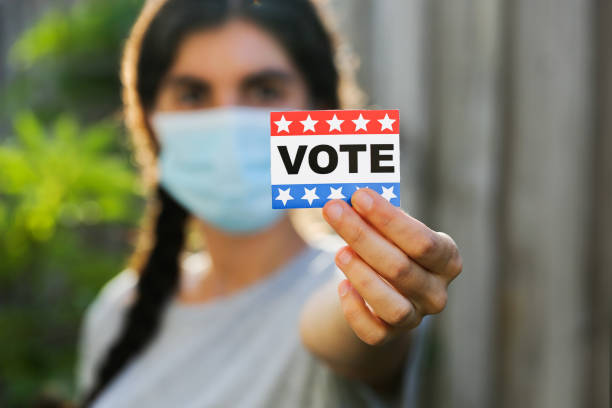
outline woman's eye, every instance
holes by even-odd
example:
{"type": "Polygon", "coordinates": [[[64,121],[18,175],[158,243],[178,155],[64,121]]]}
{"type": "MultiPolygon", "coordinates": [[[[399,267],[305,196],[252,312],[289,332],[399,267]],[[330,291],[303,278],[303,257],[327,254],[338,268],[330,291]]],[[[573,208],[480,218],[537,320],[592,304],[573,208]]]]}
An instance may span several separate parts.
{"type": "Polygon", "coordinates": [[[191,106],[196,105],[200,105],[203,101],[204,95],[202,89],[189,89],[182,91],[179,95],[179,100],[181,104],[191,106]]]}
{"type": "Polygon", "coordinates": [[[275,86],[268,85],[262,84],[263,85],[254,86],[251,91],[251,95],[254,102],[259,103],[268,103],[278,101],[282,96],[282,92],[275,86]]]}

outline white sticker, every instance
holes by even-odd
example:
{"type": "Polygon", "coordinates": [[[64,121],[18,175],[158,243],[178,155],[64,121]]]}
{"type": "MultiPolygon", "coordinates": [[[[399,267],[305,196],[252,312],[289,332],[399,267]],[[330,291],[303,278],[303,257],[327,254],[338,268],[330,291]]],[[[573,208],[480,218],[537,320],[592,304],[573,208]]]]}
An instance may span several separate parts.
{"type": "Polygon", "coordinates": [[[351,195],[360,188],[367,187],[379,193],[393,205],[400,206],[399,110],[322,110],[314,111],[271,112],[271,175],[272,207],[276,209],[322,207],[330,199],[341,199],[350,204],[351,195]]]}

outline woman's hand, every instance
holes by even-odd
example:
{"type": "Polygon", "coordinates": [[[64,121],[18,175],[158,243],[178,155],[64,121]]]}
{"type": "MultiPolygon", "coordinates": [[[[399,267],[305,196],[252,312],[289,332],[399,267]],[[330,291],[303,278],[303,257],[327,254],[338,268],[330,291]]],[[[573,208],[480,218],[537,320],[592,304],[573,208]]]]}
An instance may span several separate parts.
{"type": "Polygon", "coordinates": [[[361,188],[352,195],[352,207],[342,200],[332,200],[323,207],[323,214],[327,221],[349,245],[340,249],[336,255],[336,263],[348,278],[340,283],[338,287],[344,316],[355,333],[361,340],[370,345],[383,344],[400,333],[416,327],[425,315],[440,313],[446,305],[448,284],[462,271],[462,261],[455,243],[447,234],[436,232],[391,204],[379,194],[368,188],[361,188]]]}

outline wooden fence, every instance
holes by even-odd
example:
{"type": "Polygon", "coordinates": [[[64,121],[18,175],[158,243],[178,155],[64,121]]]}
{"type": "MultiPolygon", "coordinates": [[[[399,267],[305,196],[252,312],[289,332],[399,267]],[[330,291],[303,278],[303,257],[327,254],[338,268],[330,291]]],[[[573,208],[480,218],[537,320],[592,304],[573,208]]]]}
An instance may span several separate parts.
{"type": "Polygon", "coordinates": [[[424,407],[522,407],[545,408],[609,407],[610,375],[610,301],[612,261],[612,5],[606,0],[521,0],[506,2],[499,0],[331,0],[341,27],[361,58],[360,81],[371,96],[370,104],[402,110],[402,175],[404,207],[435,228],[450,233],[460,246],[465,262],[463,275],[451,285],[448,308],[439,316],[436,334],[440,344],[431,386],[424,399],[424,407]]]}

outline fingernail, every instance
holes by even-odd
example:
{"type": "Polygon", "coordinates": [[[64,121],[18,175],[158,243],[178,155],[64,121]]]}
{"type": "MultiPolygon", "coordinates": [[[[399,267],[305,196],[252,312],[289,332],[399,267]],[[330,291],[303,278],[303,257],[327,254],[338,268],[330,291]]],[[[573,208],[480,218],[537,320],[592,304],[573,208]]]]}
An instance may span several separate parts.
{"type": "Polygon", "coordinates": [[[353,194],[352,202],[355,205],[360,209],[365,211],[369,211],[372,207],[373,203],[373,201],[369,194],[365,191],[359,191],[359,190],[353,194]]]}
{"type": "Polygon", "coordinates": [[[331,203],[326,209],[326,213],[328,217],[331,221],[336,222],[340,220],[342,213],[343,210],[339,203],[331,203]]]}
{"type": "Polygon", "coordinates": [[[345,296],[348,292],[349,287],[348,286],[348,280],[344,280],[339,284],[338,291],[340,296],[345,296]]]}
{"type": "Polygon", "coordinates": [[[352,256],[348,250],[342,250],[338,256],[338,258],[339,262],[345,265],[349,263],[352,257],[352,256]]]}

